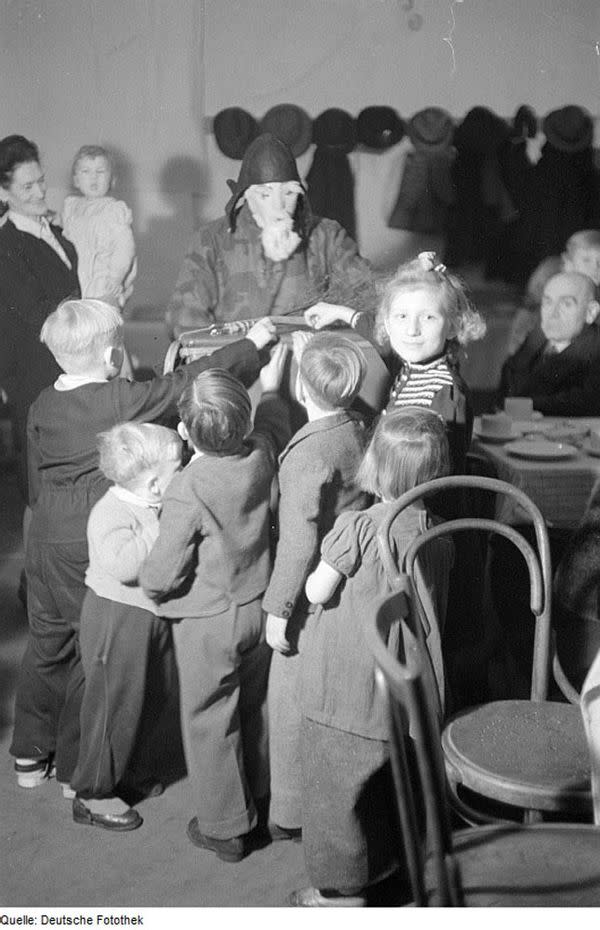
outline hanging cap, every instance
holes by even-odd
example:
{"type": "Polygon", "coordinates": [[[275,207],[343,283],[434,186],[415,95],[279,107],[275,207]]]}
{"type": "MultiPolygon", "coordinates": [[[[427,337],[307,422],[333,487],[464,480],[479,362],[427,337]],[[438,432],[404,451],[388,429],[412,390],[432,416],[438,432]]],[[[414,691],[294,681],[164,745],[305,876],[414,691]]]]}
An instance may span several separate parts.
{"type": "Polygon", "coordinates": [[[258,124],[252,115],[245,110],[237,107],[230,107],[219,112],[213,119],[213,131],[217,146],[223,154],[232,159],[241,160],[248,146],[258,134],[258,124]]]}
{"type": "Polygon", "coordinates": [[[448,148],[451,144],[454,131],[454,123],[449,113],[439,107],[427,107],[414,114],[408,123],[408,134],[415,148],[425,150],[435,150],[448,148]]]}
{"type": "Polygon", "coordinates": [[[386,106],[370,106],[361,111],[356,120],[356,138],[357,142],[371,149],[378,151],[384,151],[395,145],[403,138],[405,131],[404,122],[393,108],[386,106]]]}
{"type": "Polygon", "coordinates": [[[285,143],[296,158],[302,155],[308,148],[312,139],[312,120],[302,108],[293,104],[281,104],[271,108],[264,116],[260,124],[261,133],[271,133],[285,143]]]}
{"type": "Polygon", "coordinates": [[[469,151],[485,155],[495,152],[506,138],[509,131],[507,123],[495,113],[486,107],[476,106],[469,111],[455,131],[454,136],[454,143],[457,149],[469,151]]]}
{"type": "Polygon", "coordinates": [[[550,112],[545,118],[543,124],[543,131],[547,140],[552,146],[560,151],[568,153],[576,153],[584,150],[592,145],[593,137],[593,125],[590,115],[582,108],[576,105],[569,105],[550,112]]]}
{"type": "Polygon", "coordinates": [[[338,108],[331,108],[322,112],[315,120],[313,124],[313,142],[318,146],[328,147],[347,154],[354,149],[356,142],[356,123],[353,117],[346,111],[338,108]]]}

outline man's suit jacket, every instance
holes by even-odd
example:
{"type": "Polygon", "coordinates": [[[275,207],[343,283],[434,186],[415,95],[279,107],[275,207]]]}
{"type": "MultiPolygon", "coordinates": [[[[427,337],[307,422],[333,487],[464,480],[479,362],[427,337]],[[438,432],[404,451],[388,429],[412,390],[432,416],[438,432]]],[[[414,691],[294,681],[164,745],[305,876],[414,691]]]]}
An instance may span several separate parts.
{"type": "Polygon", "coordinates": [[[504,363],[501,379],[501,396],[532,396],[535,409],[547,415],[566,416],[600,416],[600,328],[595,324],[585,326],[581,333],[560,353],[548,354],[546,350],[547,342],[541,330],[537,329],[530,333],[521,347],[504,363]]]}
{"type": "Polygon", "coordinates": [[[77,253],[72,243],[65,238],[58,227],[52,226],[52,231],[72,263],[70,269],[50,245],[30,234],[20,231],[8,218],[0,228],[0,385],[8,394],[17,440],[25,451],[24,441],[27,412],[31,403],[43,388],[52,383],[61,372],[50,352],[39,340],[40,329],[46,318],[64,298],[81,296],[77,273],[77,253]]]}

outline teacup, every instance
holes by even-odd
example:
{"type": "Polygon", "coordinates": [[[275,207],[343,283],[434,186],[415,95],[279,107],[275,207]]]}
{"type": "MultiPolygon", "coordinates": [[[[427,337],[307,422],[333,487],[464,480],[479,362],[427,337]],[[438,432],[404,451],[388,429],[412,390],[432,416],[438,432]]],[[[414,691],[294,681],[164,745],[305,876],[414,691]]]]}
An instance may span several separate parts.
{"type": "Polygon", "coordinates": [[[507,414],[501,412],[496,414],[483,414],[480,419],[481,429],[481,435],[493,437],[505,437],[510,435],[512,426],[511,419],[507,414]]]}
{"type": "Polygon", "coordinates": [[[506,415],[514,419],[526,420],[531,419],[533,412],[533,400],[529,397],[507,397],[504,402],[504,410],[506,415]]]}
{"type": "Polygon", "coordinates": [[[600,430],[591,430],[589,437],[589,446],[594,450],[600,452],[600,430]]]}

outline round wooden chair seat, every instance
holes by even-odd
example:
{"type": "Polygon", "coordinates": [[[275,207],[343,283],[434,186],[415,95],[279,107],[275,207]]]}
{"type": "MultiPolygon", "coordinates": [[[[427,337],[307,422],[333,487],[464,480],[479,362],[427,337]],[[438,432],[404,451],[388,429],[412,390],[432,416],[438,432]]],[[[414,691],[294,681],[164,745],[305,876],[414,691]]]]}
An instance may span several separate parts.
{"type": "MultiPolygon", "coordinates": [[[[568,824],[541,824],[528,827],[481,827],[457,832],[453,834],[454,860],[458,865],[465,906],[473,907],[553,907],[591,907],[600,905],[600,829],[592,826],[568,824]]],[[[430,905],[435,905],[436,879],[432,860],[427,861],[425,878],[430,905]]]]}
{"type": "Polygon", "coordinates": [[[442,742],[448,778],[453,788],[458,784],[488,798],[519,807],[550,811],[567,810],[578,813],[592,813],[591,777],[589,753],[579,706],[554,702],[536,702],[512,700],[491,703],[462,712],[448,722],[442,734],[442,742]]]}

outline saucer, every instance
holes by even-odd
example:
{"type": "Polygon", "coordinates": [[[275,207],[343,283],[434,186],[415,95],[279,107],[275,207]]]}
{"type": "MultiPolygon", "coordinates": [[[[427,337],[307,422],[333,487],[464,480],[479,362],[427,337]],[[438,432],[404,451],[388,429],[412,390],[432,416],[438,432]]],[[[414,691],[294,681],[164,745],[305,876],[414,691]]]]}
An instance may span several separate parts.
{"type": "Polygon", "coordinates": [[[505,451],[520,458],[542,461],[543,460],[551,461],[572,458],[578,454],[577,448],[571,445],[564,443],[553,442],[545,440],[520,440],[509,444],[505,447],[505,451]]]}
{"type": "Polygon", "coordinates": [[[536,419],[520,420],[513,420],[513,428],[517,430],[522,434],[533,433],[539,434],[548,429],[548,424],[543,419],[535,418],[536,419]]]}
{"type": "Polygon", "coordinates": [[[481,441],[487,443],[498,443],[498,444],[510,442],[518,438],[519,434],[512,431],[504,435],[500,434],[490,434],[474,430],[474,435],[481,441]]]}

